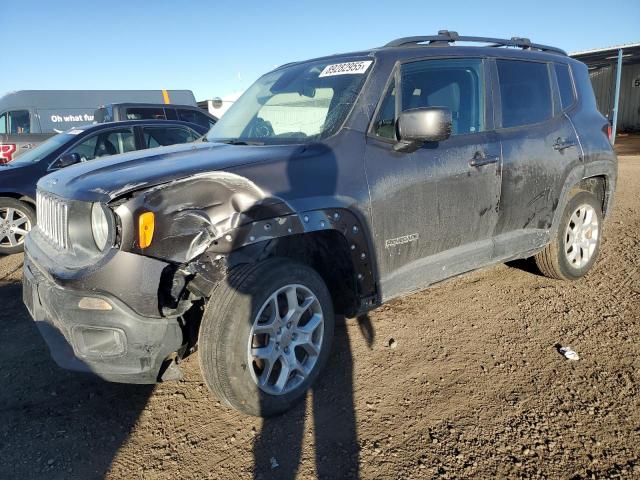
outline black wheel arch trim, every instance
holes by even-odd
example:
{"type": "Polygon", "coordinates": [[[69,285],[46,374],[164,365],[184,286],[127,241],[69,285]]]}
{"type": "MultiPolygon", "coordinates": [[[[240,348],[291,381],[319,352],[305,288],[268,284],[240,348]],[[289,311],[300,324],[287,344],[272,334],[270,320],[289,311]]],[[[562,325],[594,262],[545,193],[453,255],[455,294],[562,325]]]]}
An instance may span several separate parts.
{"type": "Polygon", "coordinates": [[[577,166],[568,173],[564,181],[563,188],[560,194],[554,214],[551,229],[552,233],[556,232],[560,222],[565,207],[569,199],[571,191],[585,179],[596,177],[604,177],[605,181],[605,196],[603,206],[603,217],[606,217],[612,210],[615,188],[617,180],[617,165],[613,162],[605,160],[591,162],[577,166]]]}
{"type": "Polygon", "coordinates": [[[215,240],[207,250],[211,253],[221,255],[228,255],[235,251],[248,246],[284,237],[322,231],[332,230],[336,231],[344,237],[347,243],[351,260],[356,276],[359,298],[375,297],[377,292],[376,283],[375,258],[372,254],[368,230],[364,229],[363,222],[353,212],[345,208],[327,208],[310,210],[272,218],[258,220],[227,231],[223,236],[215,240]]]}

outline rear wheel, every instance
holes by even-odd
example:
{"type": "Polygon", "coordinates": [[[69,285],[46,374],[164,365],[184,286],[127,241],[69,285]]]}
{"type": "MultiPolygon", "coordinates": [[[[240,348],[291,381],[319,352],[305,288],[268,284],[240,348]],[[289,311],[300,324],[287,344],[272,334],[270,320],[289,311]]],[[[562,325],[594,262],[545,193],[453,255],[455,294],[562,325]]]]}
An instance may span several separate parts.
{"type": "Polygon", "coordinates": [[[243,265],[231,271],[226,282],[215,290],[205,310],[200,330],[199,342],[200,364],[206,384],[226,404],[245,413],[260,416],[271,416],[287,410],[304,397],[305,393],[317,377],[329,356],[334,328],[334,316],[330,294],[320,275],[308,266],[282,258],[274,258],[259,263],[243,265]]]}
{"type": "Polygon", "coordinates": [[[588,272],[594,264],[598,256],[601,242],[602,212],[598,198],[590,192],[578,190],[568,202],[563,213],[560,224],[555,236],[547,247],[535,256],[536,265],[543,274],[551,278],[567,280],[575,280],[580,278],[588,272]]]}
{"type": "Polygon", "coordinates": [[[26,203],[12,198],[2,197],[0,200],[0,254],[13,254],[23,251],[25,237],[35,223],[36,217],[34,209],[26,203]]]}

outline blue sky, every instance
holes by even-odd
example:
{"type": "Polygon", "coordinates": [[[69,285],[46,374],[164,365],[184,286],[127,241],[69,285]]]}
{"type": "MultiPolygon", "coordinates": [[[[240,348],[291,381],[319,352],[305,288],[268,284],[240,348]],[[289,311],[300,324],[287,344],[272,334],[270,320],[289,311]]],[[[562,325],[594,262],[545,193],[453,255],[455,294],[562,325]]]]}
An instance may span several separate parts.
{"type": "Polygon", "coordinates": [[[23,89],[192,89],[199,100],[244,90],[260,75],[280,64],[312,57],[379,46],[396,37],[433,34],[443,27],[463,34],[500,37],[523,36],[572,51],[640,41],[640,0],[530,1],[457,1],[397,0],[390,2],[327,0],[313,2],[276,0],[255,2],[229,1],[112,0],[108,2],[35,0],[3,0],[0,9],[0,35],[3,45],[1,57],[4,67],[0,79],[0,96],[9,91],[23,89]]]}

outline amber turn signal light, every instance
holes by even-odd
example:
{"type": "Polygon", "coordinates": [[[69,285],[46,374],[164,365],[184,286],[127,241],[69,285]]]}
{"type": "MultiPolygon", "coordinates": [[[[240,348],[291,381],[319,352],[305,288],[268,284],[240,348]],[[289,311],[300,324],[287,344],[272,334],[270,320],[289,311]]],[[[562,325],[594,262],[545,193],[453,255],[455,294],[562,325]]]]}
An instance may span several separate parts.
{"type": "Polygon", "coordinates": [[[139,217],[139,242],[140,248],[147,248],[152,242],[154,231],[154,222],[155,220],[153,212],[144,212],[139,217]]]}

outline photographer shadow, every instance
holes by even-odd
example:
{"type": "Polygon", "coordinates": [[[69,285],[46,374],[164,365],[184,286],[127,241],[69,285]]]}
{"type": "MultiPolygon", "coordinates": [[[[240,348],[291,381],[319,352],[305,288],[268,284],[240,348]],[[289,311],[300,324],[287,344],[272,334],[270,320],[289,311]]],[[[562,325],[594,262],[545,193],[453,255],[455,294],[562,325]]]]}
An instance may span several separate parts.
{"type": "MultiPolygon", "coordinates": [[[[354,397],[353,376],[354,372],[352,346],[355,339],[349,337],[348,332],[353,329],[345,325],[344,317],[339,316],[336,320],[336,325],[331,355],[320,376],[307,392],[305,400],[279,416],[264,418],[261,430],[255,438],[253,448],[254,464],[253,479],[293,479],[300,473],[301,461],[305,460],[306,467],[309,453],[315,457],[315,474],[318,479],[351,478],[360,478],[359,457],[359,446],[354,397]]],[[[361,195],[366,196],[366,192],[347,190],[337,182],[358,175],[357,167],[348,164],[339,165],[335,154],[331,148],[325,144],[307,145],[305,153],[288,159],[284,188],[273,196],[295,205],[297,201],[314,199],[314,203],[322,207],[336,199],[361,195]]],[[[324,279],[329,288],[335,288],[344,274],[339,266],[330,266],[331,260],[338,257],[338,244],[331,244],[316,251],[309,248],[295,260],[311,264],[324,279]]],[[[374,331],[368,316],[364,315],[358,318],[359,331],[370,348],[374,339],[374,331]]],[[[264,300],[253,298],[256,312],[264,300]]],[[[338,314],[342,313],[334,297],[334,305],[338,314]]],[[[362,230],[361,234],[368,238],[369,233],[362,230]]],[[[362,229],[367,230],[367,225],[362,225],[362,229]]]]}
{"type": "MultiPolygon", "coordinates": [[[[315,457],[316,478],[321,479],[360,479],[359,464],[359,446],[354,401],[353,378],[353,355],[345,321],[339,321],[336,326],[332,355],[325,368],[325,372],[308,393],[308,401],[299,404],[291,410],[279,416],[265,419],[260,433],[256,438],[253,449],[255,465],[254,470],[254,479],[294,479],[298,473],[303,454],[303,446],[307,441],[315,457]],[[313,427],[313,437],[305,438],[305,421],[307,416],[313,427]],[[306,416],[307,403],[310,411],[306,416]]],[[[370,347],[373,341],[373,330],[369,317],[365,315],[358,319],[360,330],[367,333],[365,339],[370,347]]]]}
{"type": "Polygon", "coordinates": [[[0,351],[0,438],[0,478],[57,479],[100,479],[105,478],[118,451],[129,437],[154,389],[154,385],[132,385],[108,383],[91,376],[64,371],[55,365],[41,336],[22,303],[22,287],[19,281],[0,281],[0,296],[2,303],[0,314],[0,337],[4,339],[0,351]]]}

